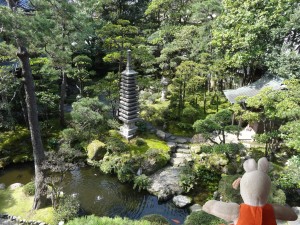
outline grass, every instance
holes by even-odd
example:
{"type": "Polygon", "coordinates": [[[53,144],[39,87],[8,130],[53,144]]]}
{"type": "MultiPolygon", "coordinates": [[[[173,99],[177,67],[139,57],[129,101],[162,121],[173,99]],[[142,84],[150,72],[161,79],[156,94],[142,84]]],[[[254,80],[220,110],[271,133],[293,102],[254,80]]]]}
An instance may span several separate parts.
{"type": "Polygon", "coordinates": [[[130,149],[130,153],[134,155],[137,154],[141,154],[145,153],[148,149],[159,149],[163,150],[167,152],[169,149],[168,145],[163,141],[160,140],[156,135],[152,134],[143,134],[131,140],[128,144],[130,149]],[[145,145],[139,146],[136,145],[135,142],[138,138],[142,138],[146,143],[145,145]]]}
{"type": "Polygon", "coordinates": [[[48,224],[54,224],[54,208],[50,207],[45,208],[34,211],[31,210],[33,203],[34,196],[26,196],[23,191],[23,187],[21,187],[14,190],[0,190],[0,212],[3,213],[16,216],[26,220],[42,221],[48,224]]]}

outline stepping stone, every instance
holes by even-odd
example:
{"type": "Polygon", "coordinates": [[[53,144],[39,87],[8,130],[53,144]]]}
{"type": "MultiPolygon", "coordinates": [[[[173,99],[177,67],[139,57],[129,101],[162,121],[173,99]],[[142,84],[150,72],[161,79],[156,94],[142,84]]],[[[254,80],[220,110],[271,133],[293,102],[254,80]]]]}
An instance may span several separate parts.
{"type": "Polygon", "coordinates": [[[178,147],[186,149],[190,149],[190,146],[186,144],[177,144],[178,147]]]}
{"type": "Polygon", "coordinates": [[[202,209],[202,208],[199,204],[195,204],[189,207],[190,212],[195,212],[203,210],[202,209]]]}
{"type": "Polygon", "coordinates": [[[193,158],[171,158],[170,162],[172,166],[177,167],[181,166],[185,166],[186,163],[193,160],[191,159],[193,158]]]}
{"type": "Polygon", "coordinates": [[[175,151],[178,153],[191,154],[191,150],[189,149],[179,148],[175,151]]]}
{"type": "Polygon", "coordinates": [[[182,144],[184,144],[188,142],[187,139],[183,138],[176,138],[175,142],[182,144]]]}
{"type": "Polygon", "coordinates": [[[189,153],[185,154],[187,153],[174,153],[172,156],[175,158],[185,158],[186,159],[187,158],[191,158],[191,154],[189,153]]]}

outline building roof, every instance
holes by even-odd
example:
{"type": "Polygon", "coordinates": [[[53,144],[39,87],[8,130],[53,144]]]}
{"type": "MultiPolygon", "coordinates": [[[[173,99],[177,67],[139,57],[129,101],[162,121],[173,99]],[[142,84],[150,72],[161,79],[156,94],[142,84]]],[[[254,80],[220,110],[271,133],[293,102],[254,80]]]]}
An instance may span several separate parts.
{"type": "MultiPolygon", "coordinates": [[[[34,9],[35,8],[31,5],[29,0],[18,0],[17,3],[17,7],[22,9],[27,12],[29,11],[33,11],[34,9]]],[[[7,4],[6,0],[0,0],[0,6],[7,6],[7,4]]]]}
{"type": "Polygon", "coordinates": [[[278,77],[268,74],[266,74],[261,78],[253,83],[247,86],[241,87],[242,88],[224,90],[223,92],[228,100],[232,104],[236,102],[235,99],[239,96],[245,96],[250,97],[254,96],[258,94],[260,90],[266,87],[271,87],[275,90],[282,89],[283,78],[278,77]]]}

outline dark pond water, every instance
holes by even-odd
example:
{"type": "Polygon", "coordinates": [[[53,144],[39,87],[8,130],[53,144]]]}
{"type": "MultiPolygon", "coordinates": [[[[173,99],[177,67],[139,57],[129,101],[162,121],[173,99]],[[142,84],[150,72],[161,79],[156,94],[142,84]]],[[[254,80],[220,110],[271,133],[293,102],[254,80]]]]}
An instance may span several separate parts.
{"type": "MultiPolygon", "coordinates": [[[[151,195],[146,192],[138,192],[133,190],[131,185],[121,183],[114,177],[100,173],[99,169],[88,167],[70,172],[66,177],[65,182],[64,192],[70,194],[77,193],[84,211],[88,214],[93,214],[99,216],[107,216],[112,217],[117,216],[124,217],[128,217],[132,219],[138,219],[145,215],[152,214],[159,214],[168,219],[171,224],[177,224],[171,220],[177,220],[182,224],[188,214],[188,209],[178,209],[171,201],[165,202],[158,202],[157,197],[151,195]]],[[[0,171],[0,183],[3,183],[7,186],[13,183],[19,182],[25,184],[31,180],[32,180],[34,172],[33,170],[33,166],[29,164],[23,164],[21,165],[8,167],[4,170],[0,171]]]]}

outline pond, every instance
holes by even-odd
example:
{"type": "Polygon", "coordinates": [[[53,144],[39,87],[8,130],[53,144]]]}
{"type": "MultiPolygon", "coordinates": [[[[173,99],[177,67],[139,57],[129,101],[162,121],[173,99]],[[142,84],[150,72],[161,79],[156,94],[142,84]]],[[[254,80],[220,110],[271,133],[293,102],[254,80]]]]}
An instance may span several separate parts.
{"type": "MultiPolygon", "coordinates": [[[[174,220],[179,221],[182,225],[188,213],[188,209],[178,209],[171,201],[163,202],[158,202],[158,198],[146,192],[138,192],[132,189],[132,186],[128,184],[123,184],[118,181],[116,177],[103,174],[98,169],[91,167],[86,167],[68,173],[65,179],[64,192],[68,194],[76,193],[78,195],[82,208],[86,214],[93,214],[99,216],[104,216],[115,217],[113,216],[127,217],[133,219],[138,219],[145,215],[152,214],[159,214],[165,217],[172,225],[179,224],[174,222],[174,220]]],[[[13,183],[19,182],[25,184],[32,180],[34,172],[32,164],[22,164],[17,166],[10,166],[0,172],[0,183],[3,183],[7,186],[13,183]]]]}

